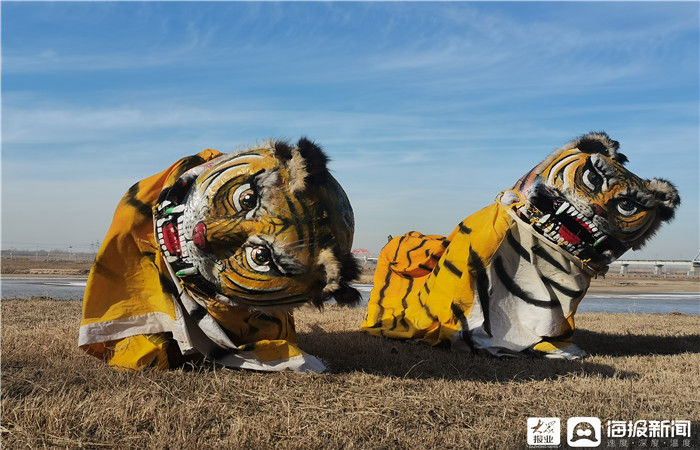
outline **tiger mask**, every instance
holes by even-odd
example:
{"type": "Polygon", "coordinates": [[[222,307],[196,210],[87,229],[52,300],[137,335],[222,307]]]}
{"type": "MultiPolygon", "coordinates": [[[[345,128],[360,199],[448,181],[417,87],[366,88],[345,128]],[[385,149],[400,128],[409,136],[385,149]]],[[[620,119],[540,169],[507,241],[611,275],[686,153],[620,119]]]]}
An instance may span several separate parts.
{"type": "Polygon", "coordinates": [[[366,316],[361,328],[370,334],[392,338],[421,340],[433,345],[446,343],[499,356],[538,356],[573,359],[587,355],[572,340],[575,327],[574,315],[589,286],[592,277],[606,272],[610,263],[631,248],[640,248],[656,231],[662,223],[671,219],[681,199],[671,183],[661,179],[643,180],[624,168],[626,158],[618,152],[619,144],[603,133],[590,133],[563,146],[526,174],[511,188],[501,193],[493,203],[463,220],[449,236],[426,235],[413,231],[391,240],[380,252],[366,316]]]}
{"type": "Polygon", "coordinates": [[[243,305],[266,310],[276,310],[310,301],[318,307],[331,296],[340,304],[357,304],[361,295],[347,283],[357,276],[358,267],[350,252],[353,235],[354,221],[351,206],[343,190],[326,168],[327,158],[320,148],[307,139],[300,139],[295,149],[283,142],[272,142],[251,151],[224,155],[186,171],[172,187],[162,192],[155,215],[157,233],[162,252],[177,274],[190,289],[213,295],[222,302],[233,305],[243,305]]]}
{"type": "Polygon", "coordinates": [[[533,228],[551,241],[559,245],[598,273],[606,271],[609,264],[630,249],[638,250],[657,231],[662,222],[671,220],[680,201],[676,188],[668,181],[661,179],[643,180],[623,167],[628,158],[618,151],[619,144],[604,133],[589,133],[557,150],[518,181],[502,200],[515,202],[524,198],[525,203],[516,210],[520,217],[530,222],[533,228]]]}
{"type": "Polygon", "coordinates": [[[298,349],[292,308],[309,302],[319,307],[332,297],[341,305],[357,304],[361,294],[348,283],[358,275],[358,265],[350,253],[354,229],[353,211],[344,191],[326,168],[328,158],[318,146],[303,137],[295,146],[273,141],[225,155],[211,148],[177,161],[162,172],[142,180],[130,188],[117,207],[112,223],[100,248],[87,282],[78,345],[89,353],[107,361],[110,366],[136,370],[151,366],[166,368],[205,358],[227,367],[266,370],[324,371],[324,363],[298,349]]]}

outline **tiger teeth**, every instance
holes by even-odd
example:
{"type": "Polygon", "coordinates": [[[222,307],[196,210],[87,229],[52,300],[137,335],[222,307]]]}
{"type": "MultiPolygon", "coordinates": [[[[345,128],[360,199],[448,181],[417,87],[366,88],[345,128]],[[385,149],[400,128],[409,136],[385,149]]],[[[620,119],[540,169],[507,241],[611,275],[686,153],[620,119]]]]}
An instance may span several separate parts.
{"type": "Polygon", "coordinates": [[[564,202],[558,209],[555,214],[557,215],[561,214],[566,211],[566,210],[569,206],[569,204],[568,202],[564,202]]]}
{"type": "Polygon", "coordinates": [[[552,216],[549,214],[543,215],[545,216],[540,217],[538,221],[543,224],[552,216]]]}
{"type": "Polygon", "coordinates": [[[179,205],[174,207],[166,209],[165,214],[175,214],[183,212],[185,207],[184,205],[179,205]]]}
{"type": "Polygon", "coordinates": [[[198,273],[198,271],[195,267],[191,267],[189,268],[183,269],[176,272],[176,276],[180,277],[194,275],[198,273]]]}

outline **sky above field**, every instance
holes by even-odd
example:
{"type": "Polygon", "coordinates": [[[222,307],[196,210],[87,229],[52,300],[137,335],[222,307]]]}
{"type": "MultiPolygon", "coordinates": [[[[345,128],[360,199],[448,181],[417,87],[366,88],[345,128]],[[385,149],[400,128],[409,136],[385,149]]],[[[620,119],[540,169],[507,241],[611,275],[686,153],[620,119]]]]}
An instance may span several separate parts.
{"type": "Polygon", "coordinates": [[[370,3],[18,3],[2,2],[2,249],[90,249],[104,237],[117,202],[132,183],[162,170],[180,158],[210,147],[226,152],[271,137],[293,140],[305,135],[319,143],[333,160],[329,166],[348,194],[356,215],[355,247],[379,251],[388,236],[415,230],[432,234],[449,234],[458,222],[484,206],[558,146],[586,132],[602,129],[619,141],[630,161],[626,167],[644,178],[661,177],[676,183],[683,201],[674,222],[664,227],[643,251],[626,254],[626,258],[692,258],[699,251],[699,140],[698,3],[621,3],[454,3],[450,4],[370,3]]]}

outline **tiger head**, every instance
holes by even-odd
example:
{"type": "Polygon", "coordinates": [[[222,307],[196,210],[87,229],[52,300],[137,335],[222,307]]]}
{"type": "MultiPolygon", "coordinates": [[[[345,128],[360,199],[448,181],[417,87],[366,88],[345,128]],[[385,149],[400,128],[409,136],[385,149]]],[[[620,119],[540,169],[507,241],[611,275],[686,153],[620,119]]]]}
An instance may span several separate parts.
{"type": "Polygon", "coordinates": [[[604,272],[609,264],[629,249],[639,249],[657,230],[662,222],[671,220],[680,201],[676,188],[668,181],[661,179],[643,180],[623,167],[628,158],[618,152],[619,144],[604,133],[590,133],[567,144],[553,153],[519,180],[513,188],[525,202],[517,211],[520,216],[531,223],[536,231],[588,264],[596,272],[604,272]]]}
{"type": "Polygon", "coordinates": [[[303,137],[295,148],[283,142],[269,142],[259,147],[221,156],[187,171],[170,188],[163,191],[156,207],[155,224],[162,253],[183,285],[189,290],[228,304],[262,309],[291,307],[309,301],[318,306],[333,296],[339,304],[353,304],[359,302],[360,294],[347,283],[358,275],[358,267],[350,252],[354,229],[353,212],[345,192],[326,168],[327,157],[318,146],[303,137]]]}

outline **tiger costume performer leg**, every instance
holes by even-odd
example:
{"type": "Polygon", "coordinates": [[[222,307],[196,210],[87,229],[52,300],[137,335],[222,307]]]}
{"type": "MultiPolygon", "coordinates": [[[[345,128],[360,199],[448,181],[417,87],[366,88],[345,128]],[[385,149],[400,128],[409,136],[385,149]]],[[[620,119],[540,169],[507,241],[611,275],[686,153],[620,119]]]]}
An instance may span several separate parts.
{"type": "Polygon", "coordinates": [[[350,252],[354,227],[353,211],[343,190],[326,168],[327,157],[317,145],[302,138],[295,148],[283,142],[273,142],[227,155],[211,149],[180,160],[164,171],[134,184],[119,203],[111,226],[98,253],[87,283],[78,345],[90,354],[104,359],[112,366],[136,370],[151,366],[163,368],[174,367],[186,360],[207,358],[228,367],[267,370],[323,371],[324,366],[319,360],[298,349],[291,307],[310,302],[318,306],[332,297],[341,305],[358,303],[361,295],[347,284],[358,275],[358,267],[350,252]]]}
{"type": "Polygon", "coordinates": [[[476,352],[487,352],[496,356],[534,354],[547,357],[572,359],[585,356],[585,352],[573,344],[574,315],[594,276],[606,273],[609,264],[629,249],[638,249],[653,235],[662,223],[671,219],[681,200],[673,184],[661,179],[643,180],[624,168],[626,157],[618,152],[619,144],[604,133],[590,133],[558,149],[524,176],[510,189],[501,193],[493,204],[468,217],[447,238],[411,232],[390,241],[380,253],[367,313],[361,328],[370,334],[392,338],[421,340],[433,345],[447,343],[476,352]]]}

